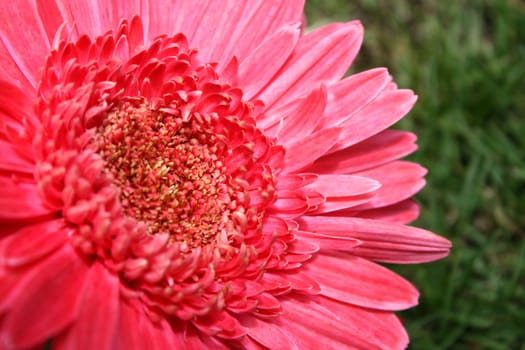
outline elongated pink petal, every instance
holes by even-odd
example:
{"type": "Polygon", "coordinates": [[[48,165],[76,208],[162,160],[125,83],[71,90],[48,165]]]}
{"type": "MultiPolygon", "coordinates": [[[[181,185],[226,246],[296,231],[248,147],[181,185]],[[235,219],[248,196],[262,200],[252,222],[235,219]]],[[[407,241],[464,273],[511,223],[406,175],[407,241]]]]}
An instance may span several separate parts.
{"type": "Polygon", "coordinates": [[[243,1],[235,5],[240,6],[245,6],[245,10],[239,21],[234,27],[234,32],[220,39],[226,43],[224,48],[223,57],[228,57],[235,55],[241,62],[268,38],[283,27],[299,23],[302,19],[302,11],[304,4],[304,0],[255,0],[251,1],[243,1]]]}
{"type": "Polygon", "coordinates": [[[139,350],[144,349],[144,342],[150,341],[150,339],[145,337],[145,335],[138,332],[130,332],[129,329],[136,329],[142,321],[142,319],[139,315],[135,305],[132,305],[122,298],[120,298],[120,304],[118,308],[119,312],[119,335],[117,338],[120,349],[139,350]]]}
{"type": "Polygon", "coordinates": [[[406,349],[408,342],[408,336],[400,320],[392,313],[366,309],[345,304],[329,298],[320,298],[320,304],[327,309],[332,312],[346,325],[351,329],[353,333],[369,341],[382,349],[406,349]]]}
{"type": "MultiPolygon", "coordinates": [[[[140,1],[136,0],[132,0],[124,2],[118,1],[108,1],[96,0],[92,1],[70,0],[54,0],[58,11],[67,22],[75,24],[78,35],[87,34],[92,37],[101,35],[111,29],[115,30],[122,19],[130,20],[135,15],[140,15],[142,10],[140,1]]],[[[147,2],[143,5],[145,6],[151,2],[147,2]]],[[[171,8],[165,8],[166,12],[171,8]]],[[[160,3],[160,0],[153,3],[160,3]]]]}
{"type": "Polygon", "coordinates": [[[225,311],[219,311],[219,312],[205,316],[206,317],[199,318],[192,322],[196,328],[200,329],[203,333],[227,339],[232,339],[239,338],[246,334],[245,330],[236,318],[225,311]]]}
{"type": "Polygon", "coordinates": [[[293,338],[290,338],[287,334],[283,332],[279,324],[277,324],[271,320],[264,320],[250,316],[249,315],[239,316],[240,322],[247,331],[248,336],[252,338],[264,346],[269,349],[299,349],[296,344],[293,338]]]}
{"type": "Polygon", "coordinates": [[[337,174],[349,174],[361,171],[378,166],[403,157],[413,152],[417,149],[416,140],[416,136],[409,132],[394,130],[386,130],[368,139],[358,143],[350,147],[322,157],[315,162],[308,170],[316,173],[337,174]]]}
{"type": "Polygon", "coordinates": [[[14,298],[12,308],[17,311],[8,313],[3,320],[4,342],[8,348],[20,348],[31,347],[43,342],[64,329],[76,318],[78,311],[87,270],[86,266],[69,245],[65,245],[64,247],[48,258],[42,260],[39,264],[38,268],[34,268],[29,271],[30,277],[26,278],[27,284],[17,289],[18,295],[14,298]]]}
{"type": "Polygon", "coordinates": [[[303,237],[318,244],[321,252],[326,251],[338,250],[343,251],[350,251],[361,244],[363,243],[357,239],[343,235],[330,234],[309,232],[310,231],[296,231],[297,236],[303,237]]]}
{"type": "Polygon", "coordinates": [[[46,33],[39,16],[34,2],[29,0],[19,0],[16,6],[4,1],[0,2],[0,22],[4,24],[0,28],[0,39],[13,61],[18,67],[32,87],[36,87],[39,69],[41,68],[50,46],[46,33]],[[16,21],[12,20],[16,17],[16,21]]]}
{"type": "Polygon", "coordinates": [[[427,171],[417,163],[402,161],[396,161],[364,171],[355,174],[361,176],[373,179],[381,183],[382,186],[374,193],[374,197],[369,201],[355,208],[360,210],[387,206],[402,201],[411,197],[416,193],[424,186],[425,182],[423,178],[427,171]]]}
{"type": "Polygon", "coordinates": [[[87,350],[91,349],[110,350],[115,348],[117,332],[117,323],[119,320],[119,282],[118,277],[108,272],[104,266],[99,263],[95,263],[90,268],[85,280],[86,286],[82,294],[81,301],[81,305],[79,309],[77,321],[71,326],[70,330],[61,337],[56,340],[56,345],[58,349],[70,349],[87,350]]]}
{"type": "Polygon", "coordinates": [[[346,303],[378,310],[402,310],[416,305],[419,294],[417,290],[408,282],[388,269],[364,259],[346,254],[333,252],[333,254],[317,254],[311,263],[304,265],[308,275],[317,281],[321,286],[321,294],[346,303]]]}
{"type": "Polygon", "coordinates": [[[0,39],[0,65],[2,68],[3,77],[1,78],[11,82],[18,87],[26,91],[34,91],[35,87],[33,86],[33,82],[30,75],[24,67],[25,66],[19,66],[16,58],[12,56],[7,46],[0,39]]]}
{"type": "Polygon", "coordinates": [[[369,178],[351,175],[320,175],[316,181],[306,187],[307,188],[317,191],[327,197],[342,197],[357,196],[369,193],[377,190],[381,185],[379,182],[369,178]]]}
{"type": "Polygon", "coordinates": [[[355,144],[376,134],[390,126],[402,118],[413,106],[417,98],[411,90],[386,90],[373,101],[349,119],[343,124],[344,130],[341,135],[340,142],[332,148],[332,152],[340,150],[355,144]]]}
{"type": "Polygon", "coordinates": [[[346,236],[360,240],[362,244],[352,250],[352,254],[359,255],[369,259],[393,263],[409,263],[433,261],[447,255],[451,246],[449,241],[431,232],[418,228],[374,220],[357,218],[320,216],[315,217],[303,216],[299,221],[301,228],[308,231],[346,236]]]}
{"type": "MultiPolygon", "coordinates": [[[[238,24],[250,9],[254,5],[249,2],[219,1],[202,2],[206,4],[204,10],[199,16],[197,21],[193,17],[187,26],[182,28],[183,32],[188,33],[188,40],[192,46],[200,48],[200,56],[204,62],[228,62],[231,58],[226,50],[232,35],[236,30],[238,24]],[[228,16],[223,15],[227,12],[228,16]]],[[[196,3],[193,1],[192,6],[195,12],[196,3]]]]}
{"type": "MultiPolygon", "coordinates": [[[[8,125],[18,131],[22,130],[24,126],[24,122],[28,122],[31,126],[37,123],[32,112],[33,96],[26,90],[22,90],[18,85],[13,85],[13,81],[8,81],[0,80],[0,124],[2,127],[0,130],[0,135],[5,134],[1,137],[7,137],[4,127],[8,125]]],[[[19,145],[19,147],[26,147],[30,148],[30,145],[19,145]]]]}
{"type": "Polygon", "coordinates": [[[354,332],[357,325],[348,324],[335,313],[322,306],[319,302],[323,298],[303,298],[295,295],[294,298],[283,299],[283,305],[286,311],[281,317],[281,326],[295,341],[299,349],[311,350],[324,349],[340,349],[380,350],[379,346],[374,345],[373,339],[367,339],[369,334],[362,334],[354,332]]]}
{"type": "Polygon", "coordinates": [[[54,212],[47,208],[42,202],[37,192],[36,184],[21,182],[17,182],[0,175],[0,188],[2,188],[3,193],[0,199],[0,222],[8,222],[21,221],[46,216],[51,214],[54,212]]]}
{"type": "Polygon", "coordinates": [[[12,173],[16,172],[26,174],[26,175],[33,174],[35,165],[33,161],[29,159],[21,152],[20,148],[27,150],[26,145],[22,145],[18,146],[0,139],[0,154],[2,154],[2,158],[0,158],[0,171],[12,172],[12,173]]]}
{"type": "Polygon", "coordinates": [[[391,80],[387,70],[383,68],[378,68],[353,75],[328,87],[328,99],[329,103],[322,122],[322,127],[328,127],[341,124],[358,112],[375,99],[391,80]]]}
{"type": "Polygon", "coordinates": [[[244,96],[248,100],[264,86],[266,85],[289,57],[297,42],[300,33],[297,24],[291,26],[287,26],[277,32],[256,48],[240,63],[239,70],[239,82],[243,87],[244,96]]]}
{"type": "Polygon", "coordinates": [[[58,219],[51,221],[46,221],[32,225],[25,226],[1,241],[1,245],[0,262],[9,266],[20,266],[32,263],[57,249],[67,241],[67,230],[65,229],[63,220],[58,219]]]}
{"type": "Polygon", "coordinates": [[[64,19],[57,6],[55,0],[36,0],[35,2],[39,17],[41,21],[47,36],[49,43],[53,43],[54,38],[56,33],[60,26],[64,21],[64,19]]]}
{"type": "Polygon", "coordinates": [[[315,89],[303,99],[299,100],[302,102],[297,107],[297,109],[290,111],[288,115],[285,115],[278,127],[278,138],[282,144],[287,145],[297,141],[308,136],[314,131],[321,120],[320,116],[322,115],[326,105],[326,88],[322,84],[319,88],[315,89]]]}
{"type": "Polygon", "coordinates": [[[309,92],[310,88],[321,83],[330,83],[340,78],[344,73],[355,57],[361,44],[363,33],[363,28],[359,22],[348,22],[350,23],[329,25],[301,37],[294,52],[288,61],[283,67],[274,81],[267,86],[257,97],[263,101],[270,107],[276,107],[283,102],[292,100],[309,92]]]}
{"type": "MultiPolygon", "coordinates": [[[[353,213],[346,213],[350,216],[353,216],[368,219],[381,220],[394,223],[407,224],[417,219],[419,215],[419,205],[415,202],[411,200],[405,200],[405,201],[389,206],[380,208],[365,210],[354,211],[353,213]]],[[[348,216],[346,215],[337,215],[340,216],[348,216]]]]}
{"type": "Polygon", "coordinates": [[[308,136],[289,145],[288,146],[285,157],[286,168],[286,172],[293,172],[302,169],[311,164],[328,150],[337,140],[341,132],[340,128],[330,128],[328,129],[324,129],[308,136]]]}

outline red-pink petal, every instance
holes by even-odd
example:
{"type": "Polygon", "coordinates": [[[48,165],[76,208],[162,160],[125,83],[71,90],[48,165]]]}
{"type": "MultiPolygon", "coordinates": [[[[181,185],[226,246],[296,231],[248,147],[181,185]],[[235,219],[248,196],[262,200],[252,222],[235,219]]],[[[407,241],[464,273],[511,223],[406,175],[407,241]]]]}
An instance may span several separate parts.
{"type": "Polygon", "coordinates": [[[0,28],[0,39],[13,61],[18,67],[32,87],[36,87],[39,69],[40,69],[49,50],[50,45],[45,31],[39,16],[34,2],[29,0],[19,0],[16,6],[4,1],[0,2],[0,21],[3,25],[0,28]]]}
{"type": "Polygon", "coordinates": [[[60,26],[64,21],[63,17],[54,0],[36,0],[35,2],[39,16],[47,36],[49,43],[52,43],[55,37],[55,34],[60,26]]]}
{"type": "Polygon", "coordinates": [[[297,25],[292,25],[283,28],[270,37],[246,57],[239,65],[239,81],[243,89],[244,97],[248,100],[267,84],[288,58],[296,44],[300,33],[297,25]]]}
{"type": "Polygon", "coordinates": [[[0,186],[3,192],[0,198],[0,222],[7,222],[22,221],[47,216],[54,212],[47,208],[41,200],[38,194],[36,184],[33,183],[19,182],[5,176],[0,175],[0,186]]]}
{"type": "Polygon", "coordinates": [[[4,341],[8,348],[22,348],[35,346],[42,343],[63,330],[76,318],[87,271],[87,267],[68,244],[51,256],[32,266],[25,284],[17,289],[17,295],[12,298],[11,312],[6,313],[3,323],[4,341]]]}
{"type": "MultiPolygon", "coordinates": [[[[291,144],[308,136],[314,131],[321,120],[320,116],[322,115],[326,105],[326,87],[322,84],[320,87],[311,91],[305,98],[301,99],[299,104],[286,115],[282,118],[282,122],[278,125],[277,130],[278,132],[276,136],[281,144],[286,145],[291,144]]],[[[278,111],[273,113],[279,116],[278,111]]]]}
{"type": "Polygon", "coordinates": [[[286,166],[285,170],[288,174],[304,168],[312,163],[321,156],[336,143],[341,132],[340,128],[327,128],[329,129],[324,129],[308,136],[289,145],[286,150],[285,160],[286,166]]]}
{"type": "Polygon", "coordinates": [[[93,349],[106,350],[110,350],[115,348],[117,333],[117,322],[119,322],[119,289],[120,283],[118,277],[109,272],[102,264],[97,262],[91,266],[86,277],[85,286],[77,319],[68,331],[56,340],[56,345],[58,349],[69,349],[88,350],[93,349]]]}
{"type": "Polygon", "coordinates": [[[0,140],[0,154],[2,154],[2,158],[0,160],[0,171],[15,172],[22,173],[28,175],[32,175],[35,169],[35,166],[33,162],[25,157],[20,150],[20,148],[27,149],[24,145],[14,145],[1,139],[0,140]]]}
{"type": "Polygon", "coordinates": [[[408,343],[408,336],[402,324],[395,314],[388,312],[366,309],[342,303],[329,298],[321,298],[319,302],[322,306],[334,313],[341,320],[343,324],[347,325],[351,332],[383,349],[395,350],[396,349],[405,349],[408,343]]]}
{"type": "MultiPolygon", "coordinates": [[[[348,216],[358,217],[367,219],[380,220],[388,222],[403,224],[407,224],[417,219],[419,215],[419,205],[415,202],[411,200],[407,200],[390,206],[366,210],[361,210],[348,213],[348,216]]],[[[347,216],[345,215],[336,215],[339,216],[347,216]]]]}
{"type": "Polygon", "coordinates": [[[374,197],[369,201],[355,208],[361,210],[387,206],[404,200],[410,198],[426,185],[423,176],[427,173],[426,169],[415,163],[403,161],[395,161],[384,165],[354,174],[373,179],[381,183],[382,187],[374,192],[374,197]]]}
{"type": "Polygon", "coordinates": [[[411,90],[386,90],[373,101],[342,124],[344,128],[339,143],[333,147],[331,151],[334,152],[348,147],[379,133],[399,120],[412,108],[417,98],[411,90]]]}
{"type": "Polygon", "coordinates": [[[363,28],[359,22],[354,21],[349,23],[328,25],[301,37],[292,56],[282,68],[274,81],[267,86],[257,97],[270,107],[275,107],[308,93],[312,86],[316,86],[321,83],[327,83],[335,81],[342,76],[355,57],[361,44],[363,35],[363,28]]]}
{"type": "Polygon", "coordinates": [[[392,263],[407,263],[426,262],[436,260],[448,255],[451,243],[447,240],[431,232],[418,228],[374,220],[346,217],[339,217],[319,216],[315,217],[303,216],[299,221],[302,230],[345,236],[360,240],[362,244],[352,250],[352,254],[359,255],[369,259],[392,263]]]}
{"type": "Polygon", "coordinates": [[[374,99],[375,99],[391,80],[387,70],[383,68],[378,68],[355,74],[328,87],[328,99],[329,103],[324,116],[322,127],[328,127],[340,124],[362,109],[374,99]]]}
{"type": "Polygon", "coordinates": [[[323,298],[310,298],[294,295],[294,296],[283,300],[283,305],[286,311],[280,318],[282,329],[293,338],[299,349],[311,350],[326,349],[343,349],[379,350],[379,346],[375,346],[371,339],[366,339],[368,335],[354,332],[358,325],[351,325],[347,323],[342,319],[338,317],[337,313],[331,311],[319,304],[319,301],[323,298]]]}
{"type": "Polygon", "coordinates": [[[20,266],[32,263],[57,249],[67,241],[67,232],[64,227],[63,220],[57,219],[58,220],[47,221],[25,226],[1,241],[1,251],[0,255],[1,263],[10,266],[20,266]]]}
{"type": "Polygon", "coordinates": [[[417,149],[416,141],[416,137],[413,133],[396,130],[386,130],[376,135],[350,147],[325,156],[316,161],[309,170],[316,173],[337,174],[349,174],[375,167],[403,157],[411,153],[417,149]]]}
{"type": "Polygon", "coordinates": [[[408,282],[393,272],[379,265],[364,259],[346,254],[333,252],[333,254],[317,254],[310,263],[304,265],[307,274],[318,282],[321,286],[321,294],[342,302],[373,309],[384,310],[402,310],[416,305],[419,295],[417,290],[408,282]]]}
{"type": "Polygon", "coordinates": [[[381,183],[372,179],[366,177],[350,175],[342,175],[327,174],[323,175],[319,175],[316,181],[306,186],[306,188],[316,191],[327,197],[346,197],[363,195],[375,191],[381,187],[381,183]]]}
{"type": "Polygon", "coordinates": [[[213,313],[197,319],[192,322],[198,330],[206,334],[215,336],[226,339],[233,339],[242,337],[246,332],[238,320],[226,311],[218,311],[220,312],[213,313]]]}
{"type": "MultiPolygon", "coordinates": [[[[226,43],[223,49],[222,57],[237,56],[240,63],[268,38],[283,27],[299,23],[302,19],[304,0],[291,1],[271,0],[255,0],[251,1],[243,1],[235,5],[245,7],[243,14],[233,28],[231,35],[225,36],[220,40],[226,43]]],[[[180,27],[179,30],[184,32],[185,27],[180,27]]],[[[188,2],[193,5],[193,1],[188,2]]]]}
{"type": "Polygon", "coordinates": [[[263,320],[250,315],[239,315],[238,317],[242,325],[247,331],[248,336],[252,338],[264,346],[269,349],[299,349],[296,344],[293,338],[290,338],[287,334],[283,332],[278,321],[268,320],[263,320]]]}
{"type": "Polygon", "coordinates": [[[358,246],[363,243],[362,242],[354,238],[343,235],[317,233],[305,231],[294,231],[299,237],[303,237],[319,245],[321,252],[334,250],[349,251],[358,246]]]}

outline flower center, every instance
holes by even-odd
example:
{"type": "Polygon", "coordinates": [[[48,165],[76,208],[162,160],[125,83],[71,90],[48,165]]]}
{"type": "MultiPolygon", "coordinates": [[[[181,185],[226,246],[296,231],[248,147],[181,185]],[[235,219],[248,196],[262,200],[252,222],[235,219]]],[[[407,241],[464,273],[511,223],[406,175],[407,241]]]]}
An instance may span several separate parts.
{"type": "Polygon", "coordinates": [[[221,154],[225,145],[218,140],[216,135],[207,133],[200,121],[191,116],[185,121],[177,110],[162,111],[162,108],[151,109],[146,101],[140,98],[128,98],[111,109],[97,131],[96,140],[99,153],[105,161],[105,171],[112,175],[113,183],[118,187],[120,200],[126,214],[146,224],[150,234],[169,233],[172,241],[183,242],[192,247],[206,245],[213,241],[216,235],[222,231],[231,229],[229,205],[231,201],[231,186],[221,154]]]}

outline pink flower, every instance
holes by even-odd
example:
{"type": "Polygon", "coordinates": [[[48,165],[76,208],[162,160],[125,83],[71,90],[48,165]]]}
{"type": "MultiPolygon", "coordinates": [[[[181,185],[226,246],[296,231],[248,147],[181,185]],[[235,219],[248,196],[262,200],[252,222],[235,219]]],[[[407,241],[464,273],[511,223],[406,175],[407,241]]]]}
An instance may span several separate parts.
{"type": "Polygon", "coordinates": [[[52,339],[52,349],[202,349],[206,348],[287,349],[401,349],[409,343],[406,332],[393,312],[417,305],[418,292],[410,283],[376,263],[421,263],[447,256],[451,243],[428,231],[403,225],[417,218],[419,208],[409,198],[423,187],[425,170],[415,163],[396,160],[416,150],[414,134],[386,129],[409,111],[416,99],[411,90],[398,90],[385,69],[375,69],[341,79],[360,48],[363,32],[360,22],[332,24],[306,34],[301,32],[302,1],[183,1],[22,0],[0,3],[0,153],[0,225],[0,349],[23,349],[41,346],[52,339]]]}

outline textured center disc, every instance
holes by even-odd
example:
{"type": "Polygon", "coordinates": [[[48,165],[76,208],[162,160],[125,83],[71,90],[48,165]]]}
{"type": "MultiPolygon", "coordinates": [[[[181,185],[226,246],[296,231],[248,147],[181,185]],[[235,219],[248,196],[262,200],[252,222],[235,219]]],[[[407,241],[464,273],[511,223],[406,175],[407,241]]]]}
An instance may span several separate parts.
{"type": "Polygon", "coordinates": [[[226,173],[217,140],[212,135],[205,132],[202,124],[192,118],[184,120],[177,111],[164,112],[159,109],[151,110],[145,101],[138,99],[123,101],[111,110],[97,130],[98,153],[104,158],[106,171],[112,175],[114,183],[119,189],[120,200],[126,214],[146,224],[150,234],[169,233],[173,240],[186,243],[190,248],[209,244],[221,230],[227,229],[229,224],[230,178],[226,173]]]}

